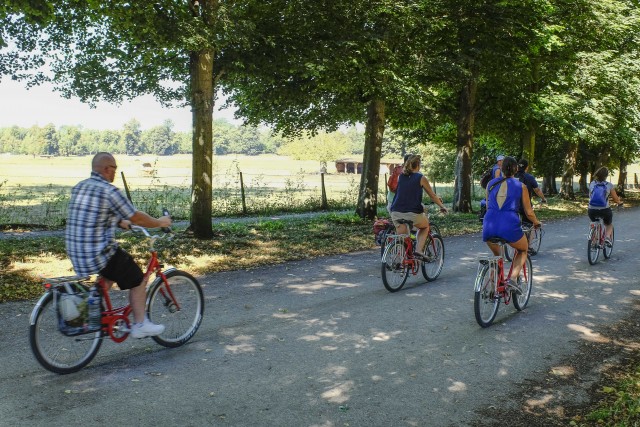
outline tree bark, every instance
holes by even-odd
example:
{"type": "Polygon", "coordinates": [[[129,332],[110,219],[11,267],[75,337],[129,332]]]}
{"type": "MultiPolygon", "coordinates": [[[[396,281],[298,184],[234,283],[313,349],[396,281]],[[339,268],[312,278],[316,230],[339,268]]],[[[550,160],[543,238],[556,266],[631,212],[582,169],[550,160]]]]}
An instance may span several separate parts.
{"type": "Polygon", "coordinates": [[[554,195],[558,194],[555,177],[553,174],[548,174],[543,177],[543,184],[542,189],[543,193],[547,194],[548,195],[554,195]]]}
{"type": "Polygon", "coordinates": [[[625,193],[625,184],[627,180],[627,171],[628,161],[625,159],[620,159],[620,170],[618,178],[618,184],[617,182],[616,192],[619,196],[624,197],[625,193]]]}
{"type": "Polygon", "coordinates": [[[454,172],[455,172],[453,203],[453,211],[467,213],[472,212],[471,201],[471,178],[472,170],[471,165],[473,142],[475,119],[475,108],[477,88],[477,81],[472,77],[461,91],[459,95],[459,114],[457,122],[457,154],[454,172]]]}
{"type": "Polygon", "coordinates": [[[214,101],[213,66],[214,51],[210,48],[196,52],[192,52],[190,56],[191,90],[191,100],[193,129],[192,184],[191,215],[190,227],[196,238],[209,239],[213,237],[213,233],[211,217],[212,211],[212,157],[213,153],[212,134],[213,109],[214,101]]]}
{"type": "Polygon", "coordinates": [[[587,178],[587,172],[584,172],[580,174],[579,185],[579,191],[583,194],[587,196],[589,192],[587,178]]]}
{"type": "Polygon", "coordinates": [[[384,100],[378,99],[373,99],[370,103],[367,109],[367,121],[365,129],[365,144],[363,158],[363,167],[356,210],[356,214],[364,219],[374,219],[377,214],[377,199],[382,143],[385,127],[385,104],[384,100]]]}
{"type": "Polygon", "coordinates": [[[571,200],[575,199],[575,196],[573,188],[573,178],[576,172],[577,144],[569,144],[565,157],[564,164],[564,170],[561,183],[560,197],[571,200]]]}

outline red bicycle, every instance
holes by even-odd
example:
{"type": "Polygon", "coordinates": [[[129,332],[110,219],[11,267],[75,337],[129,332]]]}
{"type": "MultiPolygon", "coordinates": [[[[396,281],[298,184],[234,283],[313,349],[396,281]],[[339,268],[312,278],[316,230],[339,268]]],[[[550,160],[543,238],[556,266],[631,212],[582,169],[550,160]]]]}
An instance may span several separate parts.
{"type": "MultiPolygon", "coordinates": [[[[609,259],[612,253],[614,241],[614,230],[612,225],[612,234],[609,242],[605,241],[605,226],[602,218],[597,218],[597,220],[590,222],[588,237],[587,251],[589,264],[594,265],[597,263],[601,249],[605,259],[609,259]]],[[[618,210],[624,205],[621,203],[616,206],[618,210]]]]}
{"type": "MultiPolygon", "coordinates": [[[[74,276],[45,279],[45,292],[36,304],[30,316],[30,347],[37,361],[47,370],[60,374],[67,374],[80,370],[94,358],[106,337],[117,343],[125,341],[130,334],[132,309],[128,304],[117,307],[113,306],[107,282],[100,276],[93,284],[88,277],[74,276]],[[91,326],[90,309],[90,300],[96,291],[101,298],[102,307],[100,324],[91,326]]],[[[155,279],[147,288],[146,311],[148,317],[152,322],[165,324],[165,331],[160,335],[152,337],[157,343],[166,347],[178,347],[190,340],[199,328],[203,318],[204,300],[202,288],[196,279],[188,273],[173,268],[163,271],[163,265],[159,260],[154,245],[159,236],[153,236],[143,227],[131,226],[132,231],[143,234],[149,241],[149,249],[151,256],[146,268],[145,279],[155,274],[155,279]]]]}
{"type": "MultiPolygon", "coordinates": [[[[443,267],[445,250],[443,240],[435,227],[430,227],[429,233],[424,252],[424,258],[420,259],[414,256],[415,241],[410,234],[386,234],[385,246],[382,258],[381,274],[384,286],[388,291],[393,292],[399,291],[405,284],[409,274],[416,275],[420,268],[424,277],[428,281],[434,281],[440,274],[443,267]]],[[[399,224],[406,224],[409,230],[412,230],[413,221],[399,220],[399,224]]]]}
{"type": "MultiPolygon", "coordinates": [[[[501,246],[501,255],[495,256],[486,256],[479,258],[478,270],[474,287],[474,312],[478,324],[484,328],[490,326],[496,317],[501,299],[507,306],[512,300],[515,308],[519,311],[523,310],[528,303],[531,294],[533,275],[531,259],[529,254],[517,280],[522,293],[518,295],[507,286],[512,273],[513,263],[511,265],[507,276],[504,275],[504,257],[506,240],[496,238],[488,240],[501,246]]],[[[516,250],[514,257],[518,254],[516,250]]]]}

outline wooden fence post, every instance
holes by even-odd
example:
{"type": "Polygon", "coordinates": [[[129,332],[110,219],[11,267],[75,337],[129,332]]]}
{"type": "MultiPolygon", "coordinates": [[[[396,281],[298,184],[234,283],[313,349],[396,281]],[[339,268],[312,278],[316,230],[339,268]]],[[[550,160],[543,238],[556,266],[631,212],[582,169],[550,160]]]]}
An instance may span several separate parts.
{"type": "Polygon", "coordinates": [[[321,209],[324,210],[328,210],[328,203],[326,193],[325,182],[324,177],[325,173],[321,173],[321,209]]]}
{"type": "Polygon", "coordinates": [[[247,213],[244,184],[243,181],[243,176],[242,172],[239,172],[240,179],[241,193],[242,211],[245,216],[247,213]]]}

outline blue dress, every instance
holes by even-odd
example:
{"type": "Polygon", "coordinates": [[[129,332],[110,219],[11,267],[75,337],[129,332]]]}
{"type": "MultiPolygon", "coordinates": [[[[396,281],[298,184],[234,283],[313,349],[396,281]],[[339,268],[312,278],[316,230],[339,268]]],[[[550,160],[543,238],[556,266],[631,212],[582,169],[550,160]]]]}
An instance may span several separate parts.
{"type": "MultiPolygon", "coordinates": [[[[513,178],[509,178],[505,180],[507,187],[506,199],[501,208],[498,206],[497,197],[501,184],[496,185],[488,193],[487,211],[483,221],[483,241],[487,241],[489,238],[498,237],[512,243],[521,239],[523,235],[519,213],[521,205],[522,195],[522,183],[517,179],[513,178]]],[[[488,190],[494,183],[498,182],[504,178],[495,178],[490,181],[487,186],[488,190]]]]}

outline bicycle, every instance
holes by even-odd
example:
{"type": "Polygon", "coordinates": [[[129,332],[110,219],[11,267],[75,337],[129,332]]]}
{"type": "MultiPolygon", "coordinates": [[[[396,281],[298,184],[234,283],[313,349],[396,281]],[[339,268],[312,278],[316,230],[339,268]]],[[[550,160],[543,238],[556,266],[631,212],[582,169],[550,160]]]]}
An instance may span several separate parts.
{"type": "MultiPolygon", "coordinates": [[[[36,304],[31,314],[29,339],[32,352],[39,363],[47,370],[60,374],[77,372],[91,362],[99,350],[104,339],[108,338],[117,343],[125,342],[131,330],[132,310],[129,304],[113,308],[109,292],[109,284],[102,276],[92,283],[89,276],[63,276],[44,280],[45,292],[36,304]],[[86,320],[86,298],[93,283],[101,299],[100,324],[92,329],[86,320]],[[74,321],[66,319],[69,315],[69,310],[74,314],[85,314],[74,321]],[[70,299],[76,299],[77,306],[69,303],[70,299]]],[[[130,230],[144,235],[149,241],[150,258],[145,273],[145,279],[155,272],[155,280],[147,287],[146,314],[150,320],[165,325],[165,331],[160,335],[150,337],[164,347],[178,347],[189,341],[197,331],[203,319],[204,301],[202,288],[198,281],[188,273],[172,268],[163,271],[163,265],[158,258],[154,245],[158,238],[169,236],[170,230],[165,230],[164,236],[152,235],[143,227],[132,225],[130,230]]]]}
{"type": "MultiPolygon", "coordinates": [[[[442,237],[435,232],[436,228],[429,227],[430,229],[425,247],[423,259],[419,259],[414,256],[416,242],[410,234],[387,234],[385,242],[386,242],[381,265],[381,275],[384,286],[390,292],[397,292],[404,286],[410,272],[415,276],[420,268],[424,278],[428,281],[435,281],[440,274],[443,267],[445,251],[442,237]]],[[[414,223],[407,220],[401,220],[397,222],[406,225],[410,231],[414,223]]]]}
{"type": "Polygon", "coordinates": [[[533,273],[530,255],[528,253],[525,263],[517,280],[522,293],[518,294],[510,290],[508,285],[512,274],[513,262],[505,279],[504,272],[504,256],[507,243],[504,239],[494,238],[488,242],[499,244],[501,255],[484,256],[479,258],[478,269],[474,285],[474,312],[477,323],[484,328],[490,326],[496,317],[501,300],[508,306],[512,300],[516,310],[521,311],[526,307],[529,301],[532,289],[533,273]]]}
{"type": "MultiPolygon", "coordinates": [[[[537,228],[531,223],[522,223],[521,227],[523,232],[527,238],[529,244],[528,251],[529,256],[535,256],[539,252],[544,231],[541,226],[537,228]]],[[[507,261],[512,261],[515,251],[514,247],[507,245],[505,249],[505,257],[507,261]]]]}
{"type": "MultiPolygon", "coordinates": [[[[609,242],[605,242],[605,226],[602,218],[597,218],[597,221],[590,221],[587,246],[588,261],[590,265],[594,265],[597,263],[601,249],[605,259],[609,259],[612,253],[614,241],[614,230],[612,225],[612,230],[611,237],[609,242]]],[[[616,207],[620,208],[622,205],[620,204],[616,207]]]]}

